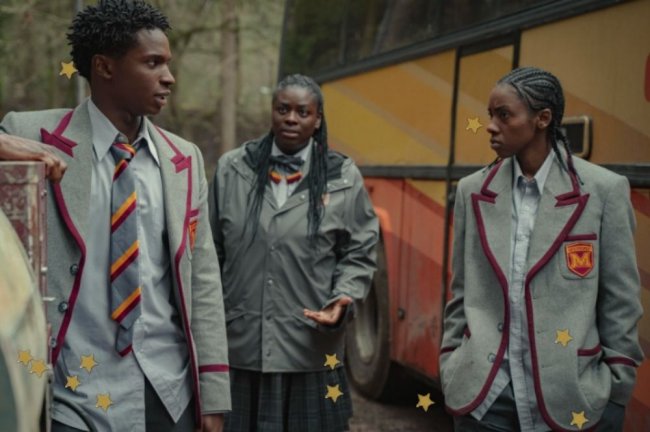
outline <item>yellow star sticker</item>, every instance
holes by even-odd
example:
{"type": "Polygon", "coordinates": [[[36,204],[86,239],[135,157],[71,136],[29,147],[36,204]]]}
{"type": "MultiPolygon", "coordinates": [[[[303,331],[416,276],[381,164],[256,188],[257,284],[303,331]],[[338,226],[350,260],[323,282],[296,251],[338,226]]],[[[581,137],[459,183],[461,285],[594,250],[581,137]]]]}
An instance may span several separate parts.
{"type": "Polygon", "coordinates": [[[102,409],[106,412],[111,405],[113,405],[113,403],[111,399],[110,398],[110,394],[108,393],[106,394],[98,394],[97,397],[96,407],[102,409]]]}
{"type": "Polygon", "coordinates": [[[34,374],[38,375],[39,379],[42,375],[48,368],[44,360],[33,360],[31,366],[30,373],[34,373],[34,374]]]}
{"type": "Polygon", "coordinates": [[[77,70],[75,67],[73,61],[66,63],[65,62],[61,62],[61,70],[59,74],[61,77],[61,75],[65,75],[69,80],[73,74],[77,72],[77,70]]]}
{"type": "Polygon", "coordinates": [[[331,355],[326,354],[326,361],[324,364],[324,366],[328,366],[333,370],[337,364],[341,363],[340,362],[337,358],[337,354],[331,355]]]}
{"type": "Polygon", "coordinates": [[[69,388],[73,391],[76,391],[77,387],[80,385],[80,380],[79,382],[78,376],[74,375],[72,376],[67,376],[67,382],[65,386],[65,388],[69,388]]]}
{"type": "Polygon", "coordinates": [[[91,373],[92,369],[99,364],[95,362],[94,358],[94,354],[91,354],[87,356],[81,356],[81,363],[80,368],[86,369],[85,370],[89,373],[91,373]]]}
{"type": "Polygon", "coordinates": [[[579,430],[582,430],[584,424],[590,421],[585,417],[584,412],[585,411],[582,411],[578,413],[571,411],[572,416],[572,420],[570,424],[570,425],[574,425],[578,427],[579,430]]]}
{"type": "Polygon", "coordinates": [[[27,366],[32,359],[33,359],[31,355],[29,350],[25,351],[19,351],[18,358],[18,362],[26,366],[27,366]]]}
{"type": "Polygon", "coordinates": [[[572,336],[570,334],[568,329],[564,329],[566,330],[557,330],[556,333],[556,337],[555,342],[556,344],[560,343],[564,347],[566,347],[571,340],[573,340],[572,336]]]}
{"type": "Polygon", "coordinates": [[[430,397],[430,393],[425,394],[427,395],[422,395],[418,394],[418,399],[419,399],[418,403],[415,408],[417,408],[421,407],[426,412],[427,412],[429,407],[435,403],[435,402],[432,401],[430,397]]]}
{"type": "Polygon", "coordinates": [[[474,134],[476,134],[478,129],[482,127],[483,126],[479,121],[479,117],[474,117],[476,118],[467,118],[467,125],[465,130],[472,130],[474,134]]]}
{"type": "Polygon", "coordinates": [[[333,386],[329,386],[328,384],[327,389],[328,389],[325,398],[330,398],[335,404],[339,397],[343,395],[343,394],[340,390],[339,385],[333,386]]]}

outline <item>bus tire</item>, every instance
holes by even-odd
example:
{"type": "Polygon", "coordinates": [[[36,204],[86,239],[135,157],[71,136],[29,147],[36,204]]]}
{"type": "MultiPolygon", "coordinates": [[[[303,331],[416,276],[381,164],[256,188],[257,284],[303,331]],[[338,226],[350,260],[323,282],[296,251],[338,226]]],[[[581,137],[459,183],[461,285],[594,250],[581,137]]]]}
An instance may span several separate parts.
{"type": "Polygon", "coordinates": [[[382,240],[377,244],[377,270],[374,275],[370,290],[365,301],[355,301],[355,318],[348,326],[346,334],[346,366],[349,379],[352,384],[360,393],[369,398],[379,400],[385,400],[389,391],[392,367],[390,356],[390,320],[389,297],[385,254],[382,240]]]}

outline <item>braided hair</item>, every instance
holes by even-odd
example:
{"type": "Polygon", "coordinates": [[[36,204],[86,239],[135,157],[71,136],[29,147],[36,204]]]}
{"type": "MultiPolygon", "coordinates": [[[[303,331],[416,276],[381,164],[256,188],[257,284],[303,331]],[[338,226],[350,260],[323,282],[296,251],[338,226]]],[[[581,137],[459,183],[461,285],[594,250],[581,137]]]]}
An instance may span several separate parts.
{"type": "MultiPolygon", "coordinates": [[[[297,87],[305,89],[315,96],[317,105],[317,111],[321,117],[321,126],[315,130],[312,136],[314,142],[311,153],[309,173],[305,179],[307,183],[309,192],[308,227],[309,238],[314,241],[323,217],[324,207],[322,201],[322,195],[326,192],[328,147],[327,128],[324,111],[324,100],[320,87],[312,78],[298,73],[284,77],[277,85],[273,93],[273,101],[279,92],[289,87],[297,87]]],[[[260,154],[253,168],[256,174],[254,185],[249,192],[246,225],[246,229],[242,235],[252,226],[251,244],[256,235],[263,198],[268,180],[268,175],[270,168],[270,158],[274,136],[272,129],[268,134],[263,137],[260,146],[260,154]]]]}
{"type": "Polygon", "coordinates": [[[100,0],[96,6],[87,6],[75,16],[67,34],[68,43],[72,46],[71,55],[74,63],[80,74],[90,82],[91,76],[91,63],[93,55],[102,54],[117,57],[124,55],[127,51],[137,44],[136,33],[143,29],[151,30],[156,29],[166,32],[170,27],[167,17],[154,7],[141,0],[100,0]]]}
{"type": "Polygon", "coordinates": [[[512,86],[531,112],[537,112],[547,108],[552,112],[552,120],[548,127],[547,138],[562,167],[577,176],[572,159],[568,140],[560,125],[564,114],[565,102],[562,87],[558,79],[551,73],[535,67],[521,67],[511,71],[498,81],[497,85],[503,84],[512,86]],[[567,156],[566,163],[557,145],[561,141],[567,156]]]}

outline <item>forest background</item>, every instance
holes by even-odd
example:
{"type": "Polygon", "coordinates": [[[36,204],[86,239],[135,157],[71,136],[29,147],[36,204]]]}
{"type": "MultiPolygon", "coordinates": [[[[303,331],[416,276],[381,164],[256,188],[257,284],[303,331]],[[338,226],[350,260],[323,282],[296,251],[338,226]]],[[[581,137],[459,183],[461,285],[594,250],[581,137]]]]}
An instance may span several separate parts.
{"type": "MultiPolygon", "coordinates": [[[[147,0],[166,14],[173,28],[168,34],[173,57],[171,67],[176,80],[168,106],[154,119],[157,124],[197,144],[203,151],[208,177],[212,176],[218,158],[222,153],[266,132],[270,126],[271,93],[277,81],[279,52],[284,4],[283,0],[147,0]]],[[[76,74],[70,79],[60,74],[62,62],[72,61],[65,35],[77,9],[87,4],[96,4],[95,0],[0,0],[0,118],[9,111],[73,107],[77,105],[77,85],[84,97],[89,93],[85,80],[76,74]]]]}

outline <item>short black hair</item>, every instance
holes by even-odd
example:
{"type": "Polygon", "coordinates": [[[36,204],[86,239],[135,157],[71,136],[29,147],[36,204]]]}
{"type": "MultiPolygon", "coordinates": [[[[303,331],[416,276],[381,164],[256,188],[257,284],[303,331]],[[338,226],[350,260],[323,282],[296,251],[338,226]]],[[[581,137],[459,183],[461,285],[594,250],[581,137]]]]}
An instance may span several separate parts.
{"type": "Polygon", "coordinates": [[[90,81],[91,60],[94,55],[100,54],[118,57],[123,55],[136,44],[136,33],[143,29],[153,30],[158,29],[165,32],[171,28],[167,18],[161,11],[141,0],[100,0],[96,6],[87,6],[75,16],[67,34],[68,42],[72,46],[71,55],[74,63],[81,76],[90,81]]]}

